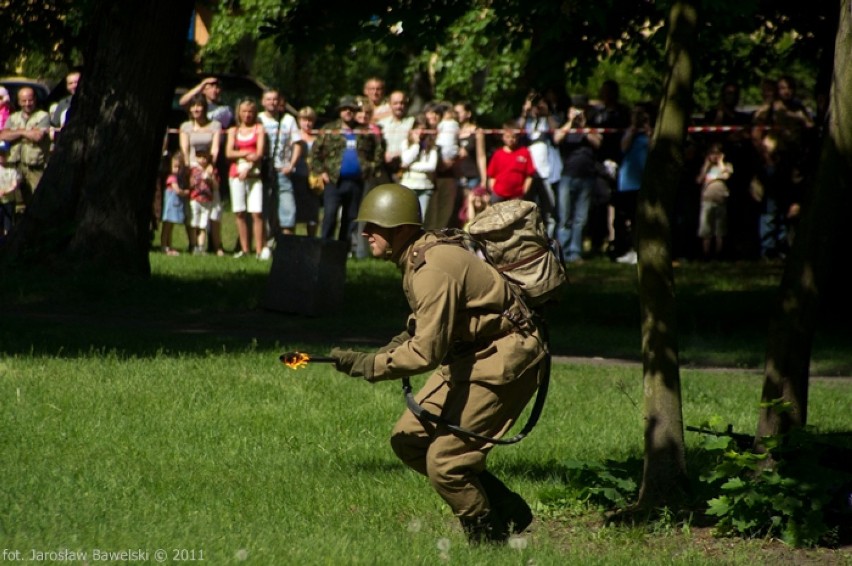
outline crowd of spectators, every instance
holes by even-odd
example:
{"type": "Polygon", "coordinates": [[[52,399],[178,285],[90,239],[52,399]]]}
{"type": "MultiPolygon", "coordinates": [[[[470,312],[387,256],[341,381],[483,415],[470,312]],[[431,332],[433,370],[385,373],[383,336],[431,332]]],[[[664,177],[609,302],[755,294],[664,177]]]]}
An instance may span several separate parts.
{"type": "MultiPolygon", "coordinates": [[[[377,184],[397,181],[417,191],[426,229],[461,227],[491,202],[517,198],[533,200],[540,206],[553,236],[561,243],[565,261],[575,264],[599,253],[624,264],[637,262],[634,234],[637,195],[652,142],[655,106],[645,103],[624,105],[617,82],[606,80],[594,100],[580,94],[563,100],[554,93],[529,92],[515,118],[492,130],[477,125],[470,102],[429,102],[413,114],[404,91],[385,92],[385,82],[376,76],[366,79],[362,95],[340,97],[336,119],[317,124],[317,112],[307,106],[290,115],[283,93],[271,88],[259,100],[241,99],[233,109],[222,102],[218,79],[209,76],[187,92],[180,101],[188,116],[177,133],[180,148],[168,157],[154,209],[163,226],[160,245],[165,254],[180,255],[171,243],[172,226],[185,224],[191,253],[227,254],[220,230],[224,202],[234,213],[239,241],[229,251],[236,257],[268,258],[277,236],[295,235],[297,225],[304,225],[307,236],[350,242],[354,256],[367,256],[358,226],[353,225],[361,198],[377,184]]],[[[695,259],[783,259],[794,234],[806,183],[813,169],[814,116],[796,96],[795,80],[786,77],[762,83],[763,103],[752,113],[741,112],[738,84],[724,83],[716,106],[694,121],[686,148],[686,169],[678,191],[674,227],[675,257],[695,259]]],[[[66,79],[69,96],[50,109],[36,109],[33,90],[20,88],[15,102],[0,88],[0,228],[5,234],[31,198],[49,156],[52,133],[63,126],[81,74],[73,72],[66,79]]]]}

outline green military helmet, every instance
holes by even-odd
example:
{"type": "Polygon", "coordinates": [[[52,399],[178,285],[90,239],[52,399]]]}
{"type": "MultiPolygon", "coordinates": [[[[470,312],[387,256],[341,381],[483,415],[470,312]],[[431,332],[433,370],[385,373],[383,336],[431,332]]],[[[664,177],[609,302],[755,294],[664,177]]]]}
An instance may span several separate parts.
{"type": "Polygon", "coordinates": [[[387,228],[391,228],[403,225],[422,225],[422,219],[418,197],[414,191],[400,184],[394,183],[386,183],[378,186],[369,191],[363,199],[360,206],[356,222],[370,223],[387,228]]]}

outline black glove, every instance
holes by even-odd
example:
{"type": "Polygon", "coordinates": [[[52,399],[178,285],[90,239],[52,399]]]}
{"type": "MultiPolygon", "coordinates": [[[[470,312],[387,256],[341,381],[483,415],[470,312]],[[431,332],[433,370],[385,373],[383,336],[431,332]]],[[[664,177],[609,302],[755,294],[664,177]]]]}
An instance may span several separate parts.
{"type": "Polygon", "coordinates": [[[333,348],[330,353],[332,357],[336,358],[335,367],[340,372],[345,373],[353,377],[363,377],[369,381],[374,375],[374,364],[375,354],[370,354],[337,348],[333,348]]]}

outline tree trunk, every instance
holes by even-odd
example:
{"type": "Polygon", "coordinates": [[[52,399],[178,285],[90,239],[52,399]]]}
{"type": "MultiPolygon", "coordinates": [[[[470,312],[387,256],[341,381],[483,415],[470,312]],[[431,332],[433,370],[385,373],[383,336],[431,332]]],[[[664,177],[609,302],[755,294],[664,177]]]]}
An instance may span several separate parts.
{"type": "Polygon", "coordinates": [[[122,2],[103,0],[98,5],[91,20],[94,32],[85,54],[85,71],[67,125],[59,135],[56,147],[30,206],[0,252],[3,263],[16,265],[49,264],[92,272],[120,272],[134,276],[148,276],[152,201],[158,172],[164,132],[193,5],[190,0],[130,0],[122,2]]]}
{"type": "Polygon", "coordinates": [[[844,267],[840,245],[849,245],[838,240],[843,223],[852,207],[852,56],[852,18],[850,14],[850,0],[842,0],[840,8],[839,25],[836,36],[833,77],[826,135],[823,141],[817,173],[811,194],[805,201],[802,211],[803,216],[782,278],[778,302],[770,322],[763,389],[761,399],[765,405],[761,408],[756,437],[758,448],[762,437],[786,432],[807,423],[809,363],[821,298],[829,284],[833,269],[844,267]],[[780,412],[773,404],[779,400],[789,406],[780,412]]]}
{"type": "Polygon", "coordinates": [[[692,72],[691,51],[696,31],[696,10],[693,0],[674,3],[670,13],[667,58],[669,69],[654,135],[654,142],[647,161],[637,208],[638,264],[640,302],[641,309],[645,431],[644,435],[645,449],[643,481],[637,505],[641,510],[677,505],[684,494],[686,471],[678,353],[675,291],[672,261],[672,233],[671,220],[674,216],[674,204],[683,169],[683,148],[692,98],[692,72]]]}

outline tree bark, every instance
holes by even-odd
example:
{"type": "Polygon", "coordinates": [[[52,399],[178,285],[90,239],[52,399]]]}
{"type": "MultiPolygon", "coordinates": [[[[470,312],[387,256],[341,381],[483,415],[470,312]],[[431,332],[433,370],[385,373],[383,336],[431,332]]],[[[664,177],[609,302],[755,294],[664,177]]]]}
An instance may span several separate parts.
{"type": "Polygon", "coordinates": [[[833,269],[842,268],[843,256],[838,239],[843,223],[852,207],[852,56],[852,17],[850,13],[850,0],[840,2],[840,13],[835,45],[835,54],[826,133],[824,137],[815,181],[802,209],[802,217],[781,281],[778,301],[770,321],[760,413],[756,436],[757,448],[763,437],[783,433],[807,423],[809,366],[821,299],[830,282],[833,269]],[[775,405],[779,401],[788,406],[780,412],[775,405]]]}
{"type": "Polygon", "coordinates": [[[670,13],[667,46],[668,75],[643,179],[637,208],[638,265],[640,304],[641,311],[644,400],[644,440],[645,448],[643,480],[636,507],[646,509],[678,505],[684,494],[686,482],[686,470],[677,337],[677,325],[674,274],[672,264],[672,233],[671,220],[674,216],[675,199],[683,169],[683,149],[692,101],[692,48],[696,32],[697,15],[694,0],[674,3],[670,13]]]}
{"type": "Polygon", "coordinates": [[[122,2],[103,0],[96,7],[90,24],[95,28],[85,54],[85,71],[66,126],[59,134],[57,144],[30,206],[0,251],[3,263],[17,265],[44,264],[90,272],[120,272],[133,276],[150,276],[149,252],[152,203],[166,122],[184,46],[193,4],[190,0],[130,0],[122,2]]]}

